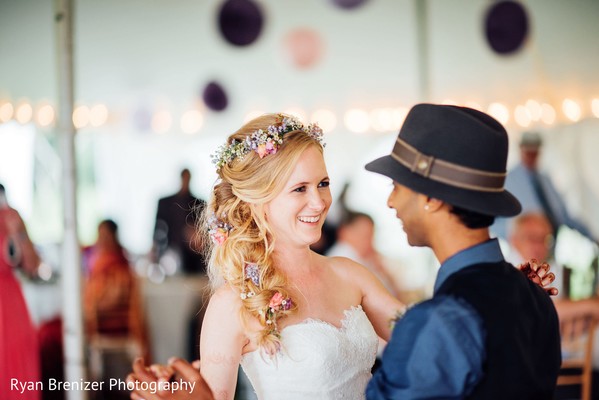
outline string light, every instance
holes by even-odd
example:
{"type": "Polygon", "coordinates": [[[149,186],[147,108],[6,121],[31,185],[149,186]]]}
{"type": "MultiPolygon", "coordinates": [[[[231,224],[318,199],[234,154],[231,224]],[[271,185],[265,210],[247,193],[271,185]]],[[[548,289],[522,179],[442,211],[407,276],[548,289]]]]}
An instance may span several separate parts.
{"type": "Polygon", "coordinates": [[[505,125],[509,120],[509,111],[507,107],[503,104],[498,102],[493,102],[488,106],[487,112],[501,123],[505,125]]]}
{"type": "Polygon", "coordinates": [[[103,126],[101,125],[105,124],[108,118],[108,111],[107,107],[103,104],[96,104],[91,108],[90,113],[90,122],[91,126],[96,127],[103,126]]]}
{"type": "Polygon", "coordinates": [[[375,131],[379,132],[388,132],[396,130],[393,123],[393,110],[390,108],[382,108],[380,109],[375,109],[371,111],[369,116],[370,124],[375,131]]]}
{"type": "Polygon", "coordinates": [[[13,105],[9,102],[6,102],[0,106],[0,123],[4,123],[9,121],[10,120],[11,120],[14,114],[14,109],[13,105]]]}
{"type": "Polygon", "coordinates": [[[192,109],[185,112],[181,119],[181,128],[184,133],[189,134],[194,134],[200,130],[204,122],[203,115],[197,110],[192,109]]]}
{"type": "Polygon", "coordinates": [[[515,110],[514,115],[515,120],[517,124],[525,128],[529,126],[531,122],[531,117],[529,111],[525,106],[519,105],[518,105],[515,110]]]}
{"type": "Polygon", "coordinates": [[[483,107],[479,104],[475,102],[471,101],[469,101],[465,103],[465,106],[479,111],[483,111],[483,107]]]}
{"type": "Polygon", "coordinates": [[[528,111],[531,120],[534,121],[538,121],[541,119],[542,113],[542,108],[541,104],[537,101],[532,99],[530,99],[526,101],[525,106],[528,111]]]}
{"type": "Polygon", "coordinates": [[[22,103],[18,105],[15,111],[15,118],[18,122],[22,124],[26,124],[30,122],[32,118],[33,114],[33,109],[31,105],[27,102],[22,102],[22,103]]]}
{"type": "Polygon", "coordinates": [[[307,117],[306,113],[303,109],[295,107],[290,107],[283,111],[284,115],[285,114],[291,115],[297,118],[301,121],[306,121],[307,117]]]}
{"type": "Polygon", "coordinates": [[[592,100],[591,105],[592,111],[595,117],[599,118],[599,99],[596,98],[592,100]]]}
{"type": "MultiPolygon", "coordinates": [[[[407,107],[385,107],[368,110],[357,108],[348,109],[342,117],[346,129],[354,133],[367,133],[368,131],[385,132],[397,131],[402,125],[409,110],[407,107]]],[[[28,101],[22,101],[15,106],[9,101],[2,101],[0,105],[0,124],[14,119],[22,124],[28,124],[33,118],[39,127],[49,127],[56,122],[56,109],[51,105],[45,102],[34,109],[28,101]]],[[[548,126],[553,125],[558,117],[555,106],[530,98],[524,103],[516,106],[513,112],[513,123],[525,128],[536,122],[541,122],[548,126]]],[[[92,107],[81,105],[75,108],[73,115],[73,123],[78,130],[87,126],[100,127],[108,121],[109,110],[105,104],[97,104],[92,107]]],[[[307,117],[306,111],[298,107],[291,107],[282,111],[307,122],[316,122],[328,134],[337,128],[338,117],[332,110],[323,108],[315,110],[307,117]]],[[[197,108],[183,113],[180,120],[181,130],[188,135],[198,132],[204,124],[204,116],[197,108]]],[[[583,116],[582,108],[579,102],[570,98],[565,98],[560,105],[561,110],[568,122],[579,122],[583,116]]],[[[154,132],[165,133],[171,128],[173,117],[168,110],[160,110],[153,115],[151,125],[154,132]]],[[[485,111],[506,126],[509,122],[511,115],[509,108],[501,102],[491,102],[485,111]]],[[[592,98],[590,102],[590,115],[599,118],[599,98],[592,98]]],[[[252,110],[245,115],[244,123],[265,113],[261,110],[252,110]]],[[[466,101],[463,105],[483,112],[485,107],[475,101],[466,101]]],[[[447,98],[440,104],[458,105],[453,99],[447,98]]]]}
{"type": "Polygon", "coordinates": [[[39,107],[36,113],[36,121],[40,126],[45,127],[50,125],[54,122],[55,118],[55,111],[53,107],[49,104],[44,104],[39,107]]]}
{"type": "Polygon", "coordinates": [[[562,110],[565,116],[571,121],[576,122],[580,120],[581,114],[581,109],[579,104],[575,101],[571,99],[565,98],[562,104],[562,110]]]}
{"type": "Polygon", "coordinates": [[[337,118],[333,112],[327,109],[318,109],[312,113],[310,118],[310,122],[318,124],[322,129],[325,134],[332,132],[335,128],[337,124],[337,118]]]}
{"type": "Polygon", "coordinates": [[[88,106],[82,105],[75,108],[73,112],[72,119],[74,125],[76,129],[81,129],[85,127],[89,124],[90,120],[90,110],[88,106]]]}
{"type": "Polygon", "coordinates": [[[346,128],[352,132],[357,133],[364,133],[368,131],[370,126],[368,113],[364,110],[360,109],[350,109],[345,113],[344,117],[344,121],[346,128]]]}

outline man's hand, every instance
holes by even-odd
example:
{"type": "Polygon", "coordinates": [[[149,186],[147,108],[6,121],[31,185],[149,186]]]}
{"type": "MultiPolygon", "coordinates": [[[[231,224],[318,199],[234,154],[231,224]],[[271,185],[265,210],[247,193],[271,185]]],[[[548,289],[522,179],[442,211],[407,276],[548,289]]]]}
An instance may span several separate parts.
{"type": "Polygon", "coordinates": [[[137,358],[133,364],[133,373],[129,374],[127,378],[127,382],[136,385],[131,394],[131,399],[136,400],[176,400],[180,399],[201,400],[213,400],[213,396],[211,390],[201,376],[199,369],[199,361],[191,365],[187,361],[177,358],[170,359],[167,366],[155,364],[146,368],[142,358],[137,358]],[[159,387],[160,383],[165,384],[166,382],[177,383],[181,383],[177,391],[172,391],[169,384],[169,390],[157,390],[150,389],[159,387]]]}

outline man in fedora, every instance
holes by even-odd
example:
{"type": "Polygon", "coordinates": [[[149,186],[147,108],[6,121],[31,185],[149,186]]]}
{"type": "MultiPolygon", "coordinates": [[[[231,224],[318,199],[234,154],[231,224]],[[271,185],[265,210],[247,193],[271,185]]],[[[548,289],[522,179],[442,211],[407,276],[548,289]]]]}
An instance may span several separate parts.
{"type": "Polygon", "coordinates": [[[558,319],[553,303],[545,291],[532,282],[504,259],[496,239],[490,239],[489,227],[497,216],[515,216],[522,209],[517,199],[504,189],[508,143],[507,133],[501,124],[491,117],[474,109],[446,105],[418,104],[408,113],[391,154],[366,164],[366,169],[390,177],[395,185],[387,203],[402,221],[410,245],[430,247],[441,264],[436,280],[433,298],[413,307],[398,321],[383,356],[382,366],[374,375],[367,388],[367,399],[552,399],[561,360],[558,319]]]}

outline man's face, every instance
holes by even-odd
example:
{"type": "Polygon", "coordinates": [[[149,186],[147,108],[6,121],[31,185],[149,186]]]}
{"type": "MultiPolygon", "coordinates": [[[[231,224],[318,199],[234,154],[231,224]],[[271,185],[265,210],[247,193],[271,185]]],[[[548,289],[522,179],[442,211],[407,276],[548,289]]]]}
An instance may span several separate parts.
{"type": "Polygon", "coordinates": [[[517,225],[511,239],[511,243],[521,256],[525,259],[534,258],[542,262],[548,259],[552,244],[552,232],[551,227],[547,221],[539,217],[540,218],[530,218],[517,225]]]}
{"type": "Polygon", "coordinates": [[[366,217],[358,217],[350,224],[341,228],[338,233],[339,235],[339,240],[343,240],[349,242],[360,257],[367,258],[375,253],[374,244],[374,236],[375,234],[374,225],[372,221],[366,217]]]}
{"type": "Polygon", "coordinates": [[[413,246],[427,246],[426,234],[424,225],[422,219],[422,212],[424,205],[423,196],[396,182],[393,182],[393,189],[387,201],[388,206],[396,211],[396,217],[402,221],[403,228],[406,233],[409,244],[413,246]]]}
{"type": "Polygon", "coordinates": [[[524,166],[529,169],[533,170],[537,168],[539,153],[539,149],[535,147],[521,147],[521,161],[524,166]]]}

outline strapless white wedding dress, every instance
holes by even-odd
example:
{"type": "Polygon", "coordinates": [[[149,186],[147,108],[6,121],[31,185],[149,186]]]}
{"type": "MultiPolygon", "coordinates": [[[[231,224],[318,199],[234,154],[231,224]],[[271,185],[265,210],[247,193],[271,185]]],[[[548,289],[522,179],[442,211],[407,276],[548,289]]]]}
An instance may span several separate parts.
{"type": "Polygon", "coordinates": [[[366,385],[371,376],[371,369],[376,358],[378,338],[371,324],[360,305],[345,311],[340,329],[322,320],[309,319],[297,324],[286,326],[281,333],[283,348],[273,359],[256,351],[243,355],[241,362],[242,368],[250,380],[259,400],[303,400],[364,399],[366,385]]]}

